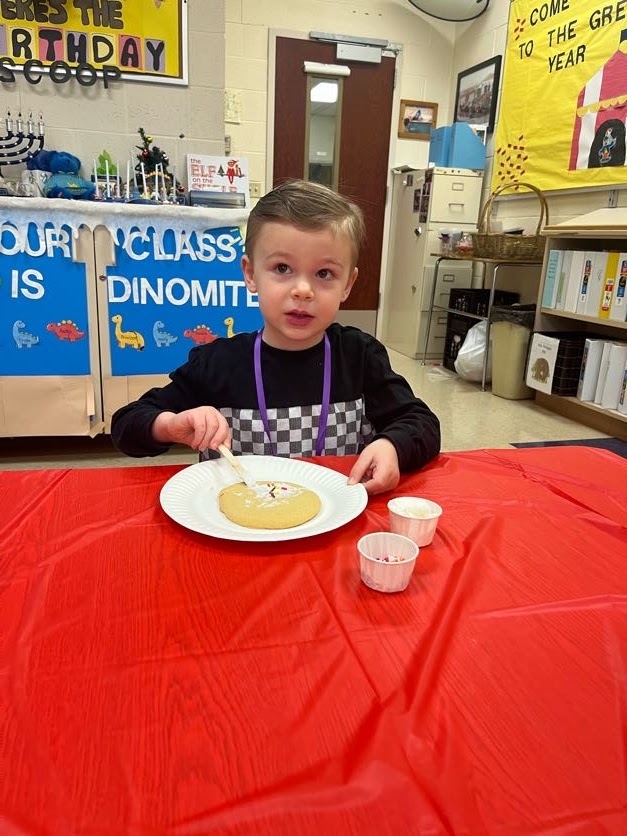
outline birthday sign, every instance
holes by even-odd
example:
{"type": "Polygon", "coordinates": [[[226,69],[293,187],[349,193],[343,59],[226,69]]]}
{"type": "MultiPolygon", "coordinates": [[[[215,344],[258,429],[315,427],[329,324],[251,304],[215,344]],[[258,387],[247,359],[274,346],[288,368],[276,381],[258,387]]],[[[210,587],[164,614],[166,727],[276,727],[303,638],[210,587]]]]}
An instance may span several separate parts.
{"type": "Polygon", "coordinates": [[[123,4],[122,0],[25,0],[0,2],[0,56],[0,83],[15,82],[16,71],[22,72],[28,84],[37,84],[46,72],[54,83],[64,83],[74,77],[82,86],[92,86],[100,77],[106,87],[113,79],[131,79],[157,83],[187,84],[187,5],[185,0],[156,0],[123,4]]]}
{"type": "Polygon", "coordinates": [[[609,3],[581,0],[513,0],[510,7],[507,46],[495,151],[492,188],[515,179],[527,181],[544,190],[551,190],[614,185],[627,182],[625,131],[627,115],[627,3],[623,1],[609,3]]]}

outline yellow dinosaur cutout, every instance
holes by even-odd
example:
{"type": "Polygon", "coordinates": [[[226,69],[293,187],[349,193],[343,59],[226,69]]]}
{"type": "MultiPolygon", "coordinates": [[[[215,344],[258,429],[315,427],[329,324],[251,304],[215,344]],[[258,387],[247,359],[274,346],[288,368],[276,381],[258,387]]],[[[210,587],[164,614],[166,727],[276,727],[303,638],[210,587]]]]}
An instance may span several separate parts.
{"type": "Polygon", "coordinates": [[[228,339],[232,337],[237,333],[233,330],[234,321],[234,317],[228,317],[224,319],[224,323],[227,327],[227,331],[226,335],[228,339]]]}
{"type": "Polygon", "coordinates": [[[141,333],[134,331],[122,331],[122,315],[116,314],[110,319],[115,325],[115,336],[119,348],[122,349],[127,345],[138,350],[143,350],[145,346],[144,338],[141,333]]]}

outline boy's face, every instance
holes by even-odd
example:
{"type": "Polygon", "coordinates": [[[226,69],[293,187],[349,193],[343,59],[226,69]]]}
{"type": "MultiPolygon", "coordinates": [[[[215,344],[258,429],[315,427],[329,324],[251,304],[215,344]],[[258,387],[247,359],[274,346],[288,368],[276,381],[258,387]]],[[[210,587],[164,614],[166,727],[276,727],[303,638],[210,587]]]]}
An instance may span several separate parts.
{"type": "Polygon", "coordinates": [[[340,305],[348,296],[358,273],[357,268],[352,268],[352,253],[350,241],[346,234],[329,228],[318,230],[301,230],[287,223],[265,223],[259,231],[252,255],[243,257],[242,266],[247,288],[258,295],[260,308],[264,321],[264,341],[274,347],[290,350],[302,350],[316,345],[322,338],[324,331],[334,320],[340,305]]]}

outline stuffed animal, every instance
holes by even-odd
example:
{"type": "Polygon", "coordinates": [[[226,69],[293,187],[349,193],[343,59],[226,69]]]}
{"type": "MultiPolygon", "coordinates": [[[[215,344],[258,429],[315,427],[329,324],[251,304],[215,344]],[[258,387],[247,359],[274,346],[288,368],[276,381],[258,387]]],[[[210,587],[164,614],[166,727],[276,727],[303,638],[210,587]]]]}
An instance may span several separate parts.
{"type": "Polygon", "coordinates": [[[42,149],[26,160],[26,166],[27,170],[38,170],[47,172],[51,171],[48,167],[50,157],[53,152],[42,149]]]}
{"type": "Polygon", "coordinates": [[[80,160],[75,156],[67,152],[48,151],[42,150],[27,163],[28,169],[48,171],[52,173],[43,185],[43,195],[53,198],[94,199],[96,188],[94,183],[81,177],[78,173],[81,165],[80,160]]]}

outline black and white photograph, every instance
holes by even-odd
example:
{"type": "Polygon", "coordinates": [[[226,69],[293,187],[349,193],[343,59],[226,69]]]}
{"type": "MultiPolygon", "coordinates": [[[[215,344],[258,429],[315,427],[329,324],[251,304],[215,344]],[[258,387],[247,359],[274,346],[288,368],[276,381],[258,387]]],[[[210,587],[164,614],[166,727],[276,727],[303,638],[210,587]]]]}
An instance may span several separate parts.
{"type": "Polygon", "coordinates": [[[500,55],[458,73],[455,106],[454,110],[455,121],[468,123],[474,126],[484,126],[488,134],[493,131],[494,126],[501,62],[500,55]]]}

